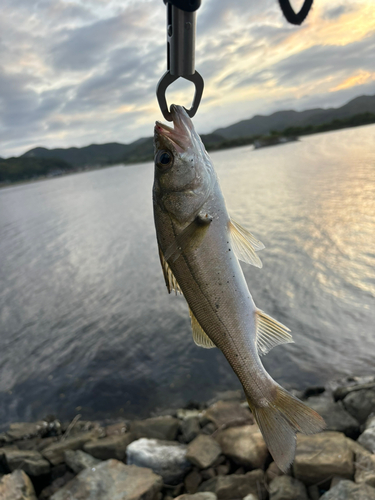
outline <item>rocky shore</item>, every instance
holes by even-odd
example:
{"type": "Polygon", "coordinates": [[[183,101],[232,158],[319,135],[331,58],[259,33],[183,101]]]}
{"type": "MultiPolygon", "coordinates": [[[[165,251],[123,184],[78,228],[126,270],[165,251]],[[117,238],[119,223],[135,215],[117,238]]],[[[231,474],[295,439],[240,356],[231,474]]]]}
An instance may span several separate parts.
{"type": "Polygon", "coordinates": [[[36,423],[14,423],[0,437],[0,500],[174,500],[230,500],[235,499],[260,500],[375,500],[375,377],[351,377],[331,388],[311,388],[298,395],[325,418],[327,425],[326,432],[312,436],[299,435],[295,460],[287,474],[283,474],[272,460],[260,432],[239,392],[228,392],[206,405],[191,404],[187,408],[175,410],[144,420],[125,420],[113,423],[82,421],[78,415],[70,422],[64,423],[52,416],[36,423]]]}

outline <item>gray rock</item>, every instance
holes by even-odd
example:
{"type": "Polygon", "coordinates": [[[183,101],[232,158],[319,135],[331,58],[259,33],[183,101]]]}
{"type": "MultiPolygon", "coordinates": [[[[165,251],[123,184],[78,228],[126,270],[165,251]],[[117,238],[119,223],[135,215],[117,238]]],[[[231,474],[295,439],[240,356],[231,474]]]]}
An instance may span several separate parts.
{"type": "Polygon", "coordinates": [[[349,438],[347,438],[347,443],[349,447],[349,449],[353,452],[354,456],[367,454],[371,454],[371,452],[369,451],[356,441],[353,440],[349,438]]]}
{"type": "Polygon", "coordinates": [[[74,479],[53,495],[50,500],[152,500],[156,500],[163,484],[161,477],[154,474],[151,470],[138,467],[131,465],[126,465],[116,460],[112,459],[101,463],[96,467],[91,469],[85,469],[78,474],[74,479]]]}
{"type": "Polygon", "coordinates": [[[312,397],[307,400],[307,404],[321,415],[324,419],[327,425],[326,430],[329,431],[335,431],[342,432],[348,436],[356,438],[359,434],[359,422],[350,414],[345,410],[341,402],[342,401],[335,403],[329,396],[323,395],[325,396],[318,396],[312,397]]]}
{"type": "Polygon", "coordinates": [[[171,440],[175,440],[180,424],[179,420],[170,416],[165,416],[163,417],[157,417],[139,421],[134,421],[130,423],[130,430],[133,435],[134,433],[136,440],[143,437],[152,439],[171,440]]]}
{"type": "Polygon", "coordinates": [[[135,440],[135,437],[133,433],[126,433],[121,435],[114,435],[100,439],[92,441],[86,442],[83,447],[83,450],[94,457],[101,460],[105,460],[113,458],[119,460],[124,460],[126,453],[126,449],[129,444],[135,440]]]}
{"type": "Polygon", "coordinates": [[[264,472],[258,469],[247,473],[244,475],[234,474],[226,476],[217,476],[201,484],[198,491],[210,491],[216,494],[219,500],[229,500],[235,498],[244,498],[246,495],[253,494],[260,500],[266,497],[264,472]]]}
{"type": "Polygon", "coordinates": [[[217,500],[217,496],[214,493],[210,492],[199,492],[201,493],[191,494],[184,494],[179,496],[174,499],[176,500],[217,500]]]}
{"type": "Polygon", "coordinates": [[[82,449],[85,443],[95,438],[96,434],[92,432],[88,432],[63,440],[59,441],[50,445],[43,450],[42,451],[42,455],[54,465],[57,465],[64,462],[64,452],[67,450],[75,450],[82,449]]]}
{"type": "Polygon", "coordinates": [[[24,472],[20,470],[16,470],[10,474],[4,475],[0,480],[0,500],[37,500],[34,488],[28,476],[24,472]]]}
{"type": "Polygon", "coordinates": [[[191,418],[187,418],[182,422],[180,427],[182,434],[184,442],[188,443],[192,441],[193,439],[197,437],[200,432],[201,429],[199,423],[199,418],[197,417],[189,417],[191,418]]]}
{"type": "Polygon", "coordinates": [[[344,398],[343,403],[345,408],[353,417],[357,419],[360,424],[364,424],[371,413],[375,412],[375,388],[371,389],[363,389],[351,392],[344,398]]]}
{"type": "Polygon", "coordinates": [[[375,500],[375,489],[365,484],[355,484],[354,482],[346,480],[341,480],[336,486],[332,488],[321,496],[319,500],[375,500]]]}
{"type": "Polygon", "coordinates": [[[240,389],[236,390],[219,391],[214,398],[213,398],[208,402],[208,406],[212,406],[215,403],[219,401],[235,401],[240,402],[244,400],[244,392],[240,389]]]}
{"type": "Polygon", "coordinates": [[[21,450],[14,448],[0,448],[0,455],[2,463],[12,472],[18,469],[23,470],[28,476],[38,476],[50,473],[50,463],[46,460],[43,457],[39,452],[28,450],[21,450]]]}
{"type": "Polygon", "coordinates": [[[128,424],[124,421],[113,424],[112,424],[106,427],[105,430],[106,436],[118,435],[122,435],[126,433],[128,430],[128,424]]]}
{"type": "Polygon", "coordinates": [[[170,484],[176,484],[181,482],[191,467],[190,463],[186,458],[187,446],[174,442],[152,439],[142,438],[133,442],[128,446],[126,451],[127,463],[149,468],[162,477],[165,483],[170,484]]]}
{"type": "Polygon", "coordinates": [[[305,485],[298,480],[289,476],[284,475],[274,478],[271,482],[269,488],[270,500],[308,500],[308,498],[305,485]]]}
{"type": "Polygon", "coordinates": [[[366,390],[370,389],[375,388],[375,383],[372,376],[372,381],[370,378],[366,381],[364,378],[362,381],[358,378],[357,382],[347,385],[337,387],[333,393],[336,400],[341,400],[345,398],[349,394],[361,390],[366,390]]]}
{"type": "Polygon", "coordinates": [[[375,455],[365,454],[367,455],[357,455],[355,463],[355,483],[364,483],[370,486],[375,487],[375,455]]]}
{"type": "Polygon", "coordinates": [[[92,456],[80,450],[75,451],[71,450],[66,450],[64,453],[64,460],[67,466],[77,474],[86,468],[90,468],[95,467],[101,462],[92,456]]]}
{"type": "Polygon", "coordinates": [[[358,441],[358,443],[368,450],[372,453],[375,453],[375,427],[371,427],[367,429],[359,436],[358,441]]]}
{"type": "Polygon", "coordinates": [[[242,406],[239,402],[233,401],[218,401],[204,412],[203,416],[207,419],[215,424],[218,428],[223,427],[227,427],[233,425],[241,425],[254,423],[249,409],[242,406]]]}
{"type": "Polygon", "coordinates": [[[23,423],[25,422],[17,423],[12,423],[9,428],[6,434],[10,440],[14,441],[32,438],[45,435],[48,431],[48,423],[44,421],[40,421],[32,423],[23,423]]]}
{"type": "Polygon", "coordinates": [[[74,473],[68,471],[62,476],[58,477],[52,481],[52,483],[42,490],[39,496],[39,500],[50,500],[50,497],[56,492],[63,487],[68,483],[75,477],[74,473]]]}
{"type": "Polygon", "coordinates": [[[268,482],[270,482],[276,477],[284,475],[284,472],[279,469],[275,462],[271,462],[266,472],[266,478],[268,482]]]}
{"type": "Polygon", "coordinates": [[[196,466],[201,469],[205,469],[213,465],[221,453],[221,448],[217,441],[209,436],[203,435],[199,435],[189,444],[187,450],[186,457],[190,462],[196,466]]]}
{"type": "Polygon", "coordinates": [[[201,475],[197,470],[193,469],[192,471],[188,473],[184,480],[185,490],[186,488],[187,493],[191,494],[195,494],[198,490],[199,485],[201,484],[203,479],[201,475]]]}
{"type": "Polygon", "coordinates": [[[194,417],[198,418],[201,416],[202,412],[201,410],[195,409],[178,409],[176,413],[178,419],[185,420],[185,419],[194,418],[194,417]]]}
{"type": "Polygon", "coordinates": [[[335,432],[324,432],[324,433],[312,435],[303,435],[299,434],[297,438],[297,448],[296,455],[293,466],[294,476],[303,482],[307,485],[317,484],[318,483],[323,484],[335,475],[351,479],[354,472],[353,453],[348,444],[347,439],[344,434],[335,432]]]}
{"type": "Polygon", "coordinates": [[[219,431],[215,436],[215,438],[221,446],[223,454],[231,459],[235,462],[241,465],[252,468],[263,468],[268,457],[269,453],[258,426],[254,425],[245,425],[247,426],[234,427],[219,431]]]}
{"type": "Polygon", "coordinates": [[[246,495],[243,500],[258,500],[258,496],[253,495],[255,494],[249,493],[251,494],[246,495]]]}

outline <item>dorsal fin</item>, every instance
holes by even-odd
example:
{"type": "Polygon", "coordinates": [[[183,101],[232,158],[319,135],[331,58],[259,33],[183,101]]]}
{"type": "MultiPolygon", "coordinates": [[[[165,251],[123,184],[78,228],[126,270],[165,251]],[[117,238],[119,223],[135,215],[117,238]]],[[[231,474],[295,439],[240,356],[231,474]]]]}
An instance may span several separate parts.
{"type": "Polygon", "coordinates": [[[236,223],[233,219],[230,219],[229,224],[229,231],[232,238],[233,243],[234,251],[238,259],[255,266],[261,269],[262,265],[261,261],[255,252],[265,248],[263,244],[258,240],[249,232],[243,228],[240,224],[236,223]]]}
{"type": "Polygon", "coordinates": [[[260,355],[265,355],[274,347],[280,344],[288,343],[292,343],[294,342],[289,329],[284,325],[257,308],[256,315],[256,342],[259,354],[260,355]]]}
{"type": "Polygon", "coordinates": [[[192,312],[189,307],[190,318],[191,316],[191,323],[194,343],[199,346],[207,349],[216,347],[214,343],[212,341],[207,335],[202,328],[192,312]]]}
{"type": "Polygon", "coordinates": [[[182,294],[182,291],[176,279],[169,266],[169,265],[165,259],[160,247],[158,247],[159,249],[159,255],[162,268],[165,281],[169,293],[170,293],[175,290],[176,296],[178,293],[182,294]]]}

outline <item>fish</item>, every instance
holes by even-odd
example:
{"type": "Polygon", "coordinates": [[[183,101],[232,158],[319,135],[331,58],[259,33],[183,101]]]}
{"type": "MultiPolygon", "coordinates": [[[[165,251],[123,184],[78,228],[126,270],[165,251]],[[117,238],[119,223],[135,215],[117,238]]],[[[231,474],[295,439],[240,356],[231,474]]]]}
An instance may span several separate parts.
{"type": "Polygon", "coordinates": [[[194,342],[204,348],[220,348],[242,385],[249,407],[262,433],[265,442],[275,462],[282,471],[286,472],[294,459],[296,447],[296,432],[311,434],[324,430],[325,422],[321,416],[283,388],[268,374],[259,358],[279,344],[294,342],[289,329],[257,307],[254,302],[245,279],[239,260],[261,268],[262,264],[257,252],[265,248],[263,244],[229,215],[213,164],[185,109],[177,105],[171,105],[173,128],[157,121],[154,130],[155,163],[153,193],[154,221],[161,265],[168,292],[182,293],[188,304],[194,342]]]}

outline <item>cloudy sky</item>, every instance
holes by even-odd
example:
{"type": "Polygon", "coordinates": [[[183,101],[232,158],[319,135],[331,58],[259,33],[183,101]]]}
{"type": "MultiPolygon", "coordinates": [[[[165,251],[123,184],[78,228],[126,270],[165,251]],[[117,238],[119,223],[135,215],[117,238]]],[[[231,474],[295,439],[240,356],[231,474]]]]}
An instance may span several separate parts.
{"type": "MultiPolygon", "coordinates": [[[[119,142],[126,143],[152,134],[153,122],[162,117],[154,95],[157,81],[166,69],[165,8],[161,0],[2,0],[0,23],[0,156],[5,157],[21,154],[34,146],[55,147],[83,146],[92,143],[119,142]]],[[[276,0],[203,0],[198,12],[197,31],[196,67],[205,79],[204,97],[195,119],[198,130],[203,133],[257,114],[267,114],[280,109],[305,109],[313,107],[336,107],[361,94],[375,94],[375,0],[315,0],[313,9],[302,27],[294,27],[284,20],[276,0]]],[[[168,95],[169,101],[189,106],[193,92],[189,84],[177,81],[168,95]]],[[[293,0],[293,5],[298,9],[303,0],[293,0]]]]}

